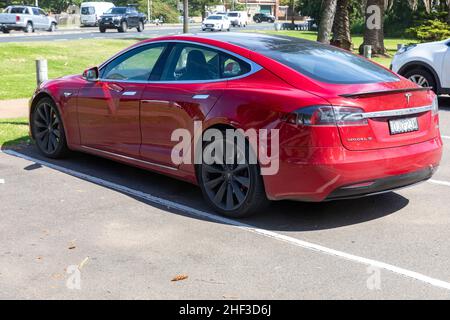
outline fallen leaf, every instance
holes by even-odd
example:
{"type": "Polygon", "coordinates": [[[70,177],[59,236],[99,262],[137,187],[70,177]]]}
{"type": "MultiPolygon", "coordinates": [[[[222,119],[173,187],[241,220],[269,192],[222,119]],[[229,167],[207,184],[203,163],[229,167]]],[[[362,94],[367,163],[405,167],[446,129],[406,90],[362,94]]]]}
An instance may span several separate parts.
{"type": "Polygon", "coordinates": [[[86,257],[78,266],[78,268],[81,272],[81,270],[88,261],[89,259],[89,257],[86,257]]]}
{"type": "Polygon", "coordinates": [[[188,275],[185,275],[181,274],[183,275],[178,275],[174,277],[171,281],[179,281],[186,280],[188,277],[188,275]]]}
{"type": "Polygon", "coordinates": [[[71,250],[75,249],[77,247],[73,245],[71,246],[69,246],[68,249],[71,250]]]}
{"type": "Polygon", "coordinates": [[[228,295],[223,295],[223,298],[226,299],[239,299],[239,297],[238,296],[228,295]]]}
{"type": "Polygon", "coordinates": [[[42,256],[38,256],[37,258],[36,256],[36,260],[41,260],[44,258],[42,256]]]}

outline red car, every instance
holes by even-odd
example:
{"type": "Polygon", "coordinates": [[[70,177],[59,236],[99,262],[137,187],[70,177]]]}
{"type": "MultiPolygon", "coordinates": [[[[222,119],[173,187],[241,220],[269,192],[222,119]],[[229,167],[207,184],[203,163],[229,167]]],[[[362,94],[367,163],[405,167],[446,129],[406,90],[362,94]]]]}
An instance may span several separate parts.
{"type": "MultiPolygon", "coordinates": [[[[247,33],[169,36],[142,41],[121,52],[99,66],[86,70],[83,75],[68,76],[46,82],[37,89],[30,103],[30,117],[31,133],[39,150],[47,157],[56,158],[64,156],[69,149],[89,153],[155,171],[199,185],[207,202],[219,213],[234,217],[242,217],[257,212],[271,200],[323,201],[366,196],[394,190],[429,179],[439,165],[443,148],[439,128],[437,97],[430,88],[422,88],[376,64],[343,50],[298,38],[247,33]],[[276,129],[279,133],[278,169],[276,174],[261,175],[261,166],[247,161],[237,164],[206,163],[194,164],[187,163],[173,164],[172,153],[178,142],[172,140],[173,131],[180,128],[194,134],[194,121],[201,121],[203,133],[208,129],[276,129]]],[[[192,139],[192,145],[201,150],[209,145],[192,139]]],[[[247,141],[245,153],[255,152],[247,141]]]]}

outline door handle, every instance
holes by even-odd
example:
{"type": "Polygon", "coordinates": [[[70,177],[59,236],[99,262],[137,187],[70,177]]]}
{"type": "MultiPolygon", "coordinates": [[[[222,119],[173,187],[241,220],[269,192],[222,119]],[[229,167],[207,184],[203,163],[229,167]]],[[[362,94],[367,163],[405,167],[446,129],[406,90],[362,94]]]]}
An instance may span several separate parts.
{"type": "Polygon", "coordinates": [[[120,86],[114,83],[108,83],[107,85],[108,89],[109,89],[116,92],[122,92],[124,89],[120,86]]]}
{"type": "Polygon", "coordinates": [[[209,95],[205,94],[198,94],[200,95],[195,95],[191,98],[198,100],[204,100],[209,98],[209,95]]]}

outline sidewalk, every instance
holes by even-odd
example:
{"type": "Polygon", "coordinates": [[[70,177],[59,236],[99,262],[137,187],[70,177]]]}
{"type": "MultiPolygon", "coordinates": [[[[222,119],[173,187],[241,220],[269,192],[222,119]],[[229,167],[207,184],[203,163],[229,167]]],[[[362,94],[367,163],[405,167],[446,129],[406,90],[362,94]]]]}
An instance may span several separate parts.
{"type": "Polygon", "coordinates": [[[25,99],[2,100],[0,100],[0,119],[8,118],[12,118],[27,117],[28,115],[28,103],[29,99],[25,98],[25,99]]]}

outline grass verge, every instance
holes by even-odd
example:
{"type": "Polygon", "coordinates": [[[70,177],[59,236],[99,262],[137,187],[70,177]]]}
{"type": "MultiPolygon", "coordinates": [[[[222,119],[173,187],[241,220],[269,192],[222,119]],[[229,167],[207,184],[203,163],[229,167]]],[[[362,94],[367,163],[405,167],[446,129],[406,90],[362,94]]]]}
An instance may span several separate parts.
{"type": "Polygon", "coordinates": [[[29,131],[28,122],[28,118],[17,118],[13,119],[0,119],[0,147],[4,147],[11,146],[21,143],[27,143],[31,141],[28,133],[29,131]]]}
{"type": "Polygon", "coordinates": [[[4,43],[0,44],[0,70],[2,70],[2,86],[0,86],[0,100],[30,97],[36,87],[35,64],[35,59],[44,58],[48,60],[49,78],[55,78],[66,75],[80,73],[87,68],[98,64],[104,61],[111,56],[139,40],[135,39],[131,40],[125,39],[106,39],[104,40],[80,40],[57,42],[4,43]]]}

